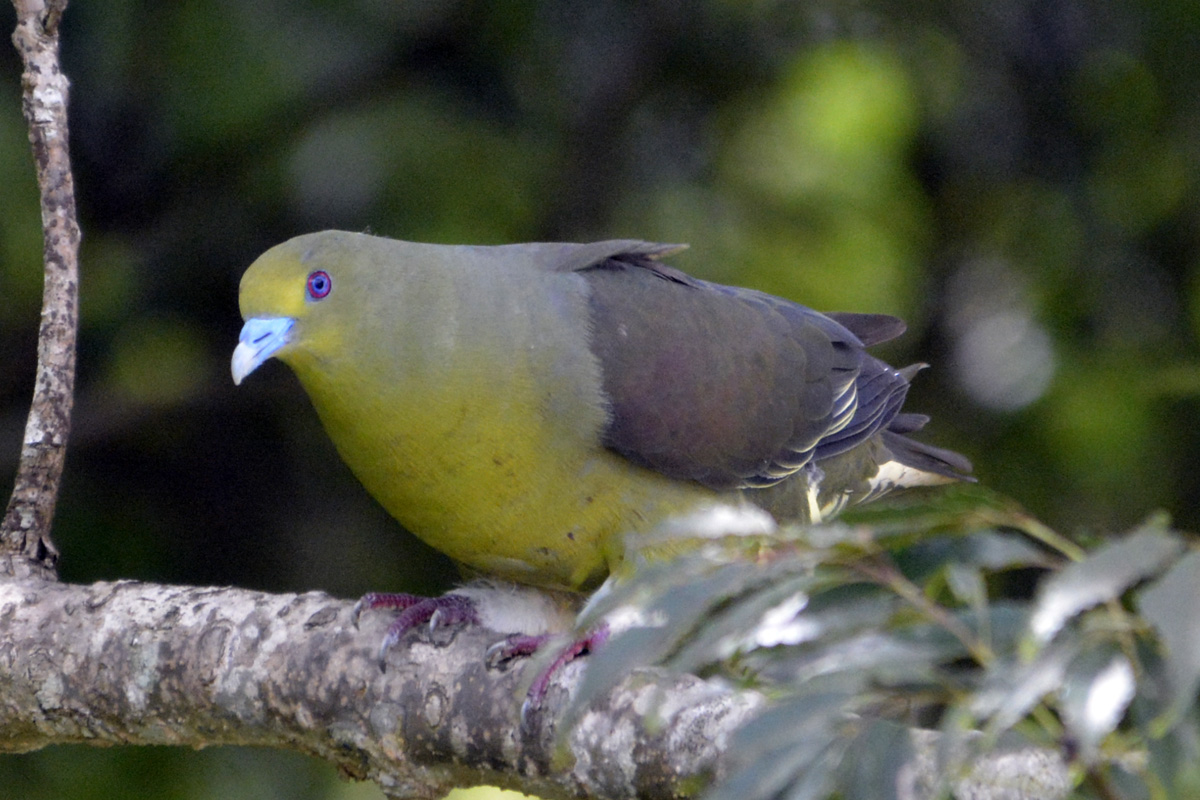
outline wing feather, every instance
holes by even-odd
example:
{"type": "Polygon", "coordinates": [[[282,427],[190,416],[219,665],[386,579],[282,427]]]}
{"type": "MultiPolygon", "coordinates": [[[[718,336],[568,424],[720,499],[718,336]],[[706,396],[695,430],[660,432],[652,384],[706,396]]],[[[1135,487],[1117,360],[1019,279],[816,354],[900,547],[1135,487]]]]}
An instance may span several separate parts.
{"type": "Polygon", "coordinates": [[[677,478],[694,480],[717,489],[769,486],[787,477],[814,459],[847,451],[886,426],[902,406],[908,383],[903,375],[865,352],[863,339],[874,342],[895,334],[902,322],[882,315],[844,315],[852,327],[800,305],[767,294],[700,281],[654,260],[662,251],[641,245],[636,252],[613,252],[611,247],[592,251],[605,254],[594,263],[584,265],[575,257],[572,267],[588,281],[590,297],[590,342],[602,368],[603,388],[611,412],[603,444],[636,462],[677,478]]]}

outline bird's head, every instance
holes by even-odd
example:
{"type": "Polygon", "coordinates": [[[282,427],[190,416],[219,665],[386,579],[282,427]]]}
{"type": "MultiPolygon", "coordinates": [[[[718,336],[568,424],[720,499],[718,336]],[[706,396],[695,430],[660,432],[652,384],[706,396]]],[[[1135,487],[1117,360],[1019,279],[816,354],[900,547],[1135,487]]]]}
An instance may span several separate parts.
{"type": "Polygon", "coordinates": [[[362,281],[357,279],[359,260],[349,257],[356,244],[356,234],[328,231],[295,238],[266,251],[245,271],[240,285],[239,302],[244,324],[231,363],[233,380],[237,385],[268,358],[277,357],[294,368],[307,357],[319,360],[339,346],[347,328],[338,320],[353,319],[353,310],[361,300],[362,281]]]}

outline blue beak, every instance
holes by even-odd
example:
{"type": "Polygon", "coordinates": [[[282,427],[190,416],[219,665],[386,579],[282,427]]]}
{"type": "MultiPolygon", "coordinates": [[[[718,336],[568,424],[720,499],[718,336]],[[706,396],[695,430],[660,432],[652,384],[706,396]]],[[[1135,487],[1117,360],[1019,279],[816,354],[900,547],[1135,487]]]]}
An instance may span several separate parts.
{"type": "Polygon", "coordinates": [[[246,321],[239,336],[239,343],[233,353],[231,364],[232,377],[235,385],[240,384],[243,379],[290,341],[290,333],[296,321],[287,317],[272,317],[270,318],[252,318],[246,321]]]}

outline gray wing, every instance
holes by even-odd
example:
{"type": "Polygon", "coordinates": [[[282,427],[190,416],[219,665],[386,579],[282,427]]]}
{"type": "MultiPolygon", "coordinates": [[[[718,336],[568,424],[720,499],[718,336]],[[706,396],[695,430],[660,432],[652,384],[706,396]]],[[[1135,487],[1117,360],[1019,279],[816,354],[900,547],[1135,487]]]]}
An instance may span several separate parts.
{"type": "Polygon", "coordinates": [[[762,293],[700,281],[654,260],[660,252],[644,247],[614,254],[611,247],[595,264],[572,264],[590,287],[590,342],[603,370],[603,386],[610,412],[603,444],[629,459],[673,477],[696,481],[716,489],[771,486],[812,461],[848,451],[882,429],[898,414],[909,383],[900,372],[865,353],[863,340],[849,326],[859,327],[868,341],[880,341],[903,331],[903,322],[883,315],[843,315],[843,323],[795,303],[762,293]]]}

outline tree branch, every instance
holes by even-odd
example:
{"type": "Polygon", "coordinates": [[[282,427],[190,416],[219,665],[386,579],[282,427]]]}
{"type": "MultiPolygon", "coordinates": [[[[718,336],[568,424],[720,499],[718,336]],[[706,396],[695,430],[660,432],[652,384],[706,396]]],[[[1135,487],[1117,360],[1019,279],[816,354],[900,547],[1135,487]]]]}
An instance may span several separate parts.
{"type": "MultiPolygon", "coordinates": [[[[389,615],[366,615],[360,631],[350,623],[351,604],[320,593],[274,595],[237,589],[162,586],[129,581],[78,586],[30,579],[0,582],[0,752],[24,752],[55,743],[212,745],[231,744],[273,746],[304,752],[334,763],[346,777],[373,780],[393,797],[440,797],[451,787],[488,783],[549,797],[653,800],[689,796],[738,767],[727,755],[732,733],[766,705],[760,693],[730,690],[689,676],[644,669],[587,708],[557,749],[568,697],[576,691],[584,662],[576,662],[559,674],[535,723],[521,726],[522,672],[532,661],[508,670],[487,668],[484,653],[499,635],[476,627],[461,628],[448,642],[411,641],[394,648],[385,674],[375,658],[389,615]]],[[[1064,797],[1070,786],[1062,759],[1041,749],[989,754],[972,765],[972,775],[954,784],[954,796],[993,800],[1028,800],[1064,797]]],[[[914,732],[915,758],[897,797],[931,798],[937,781],[937,734],[914,732]]]]}
{"type": "Polygon", "coordinates": [[[375,658],[388,615],[368,615],[360,632],[350,622],[351,604],[318,593],[273,595],[234,589],[173,587],[127,582],[74,586],[26,580],[0,583],[0,750],[21,753],[53,743],[214,745],[251,744],[295,749],[335,763],[347,777],[375,780],[391,796],[436,797],[455,786],[489,783],[554,797],[585,795],[598,798],[668,798],[681,796],[721,769],[720,758],[730,733],[763,703],[760,695],[717,688],[691,676],[639,675],[589,709],[567,738],[565,759],[551,758],[567,688],[575,684],[581,665],[564,669],[532,731],[520,730],[521,669],[488,669],[484,652],[499,636],[478,628],[464,628],[444,646],[419,641],[395,648],[385,674],[375,658]],[[653,701],[670,696],[669,707],[653,701]]]}
{"type": "Polygon", "coordinates": [[[40,189],[44,242],[45,279],[35,387],[13,492],[0,527],[0,575],[53,577],[57,554],[49,535],[65,459],[73,397],[77,319],[78,244],[81,236],[77,222],[68,144],[67,107],[68,82],[58,62],[58,25],[67,0],[14,0],[18,21],[12,39],[23,60],[24,115],[27,121],[40,189]]]}

